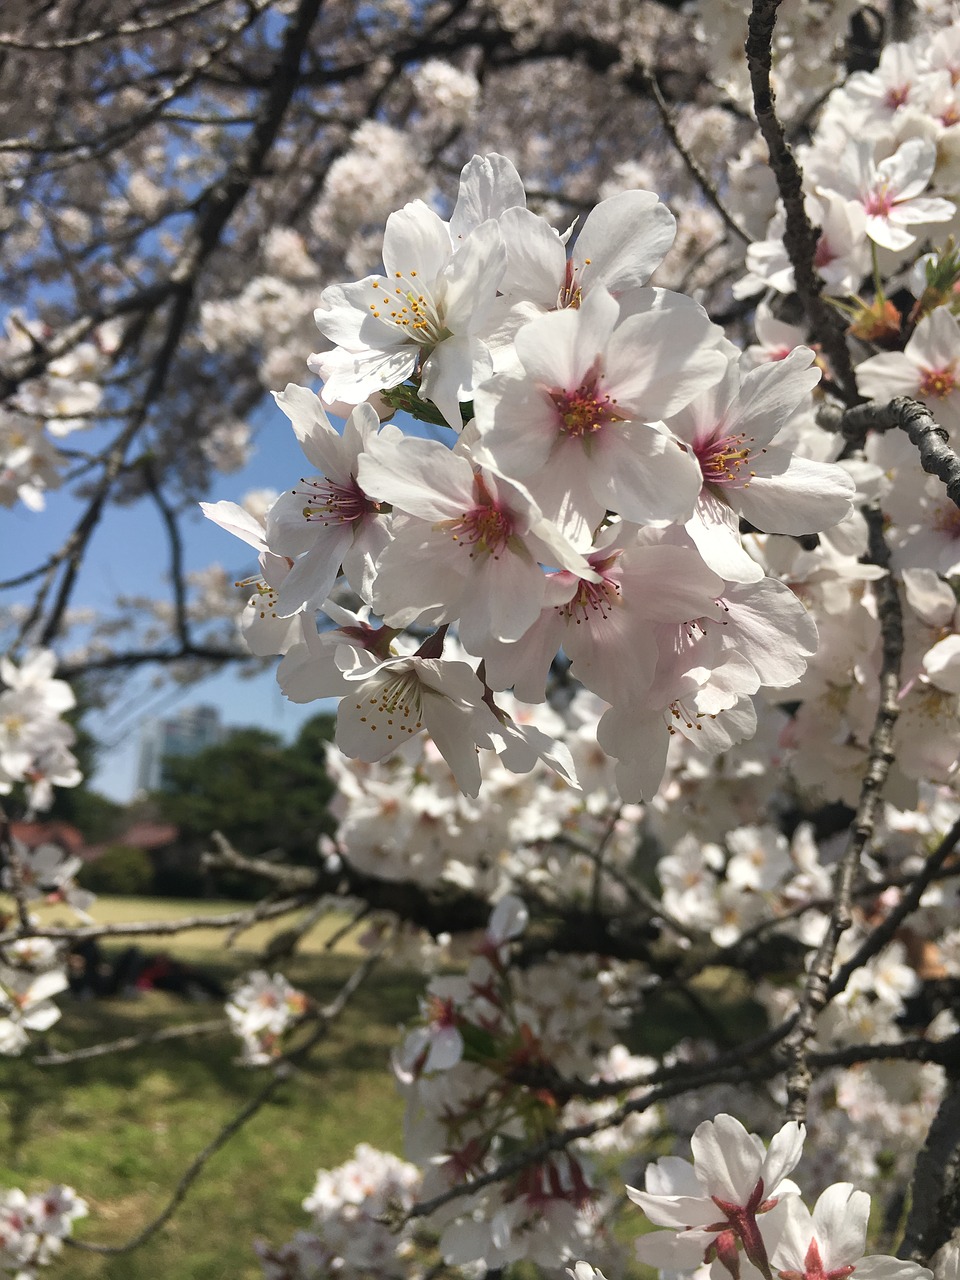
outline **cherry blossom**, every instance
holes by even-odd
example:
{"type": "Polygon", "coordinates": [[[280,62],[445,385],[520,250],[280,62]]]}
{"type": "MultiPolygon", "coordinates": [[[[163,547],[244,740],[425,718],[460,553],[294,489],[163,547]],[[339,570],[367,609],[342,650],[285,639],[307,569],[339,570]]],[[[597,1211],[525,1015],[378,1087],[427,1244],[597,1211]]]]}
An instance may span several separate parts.
{"type": "Polygon", "coordinates": [[[312,357],[311,366],[324,380],[324,399],[359,404],[374,392],[395,387],[416,373],[423,397],[435,403],[450,426],[461,427],[460,401],[471,401],[477,382],[491,370],[490,355],[481,335],[495,308],[497,290],[505,269],[505,253],[498,225],[492,218],[474,230],[457,247],[446,224],[422,202],[415,201],[388,217],[383,246],[384,275],[368,276],[354,285],[328,285],[315,315],[318,328],[337,346],[312,357]]]}
{"type": "Polygon", "coordinates": [[[804,1126],[790,1121],[775,1135],[768,1148],[732,1116],[722,1114],[699,1125],[691,1140],[694,1163],[675,1157],[664,1157],[646,1169],[645,1191],[627,1186],[627,1193],[657,1225],[673,1229],[641,1237],[636,1247],[641,1260],[656,1266],[681,1270],[692,1269],[710,1250],[736,1276],[735,1250],[741,1245],[748,1259],[762,1269],[766,1255],[758,1221],[784,1197],[791,1197],[797,1189],[787,1176],[800,1160],[804,1136],[804,1126]]]}
{"type": "Polygon", "coordinates": [[[936,147],[922,138],[912,138],[903,142],[893,155],[878,162],[875,158],[873,142],[867,141],[851,141],[827,187],[860,204],[866,215],[866,234],[877,246],[896,251],[907,249],[916,242],[917,235],[908,228],[923,224],[949,221],[955,215],[955,207],[951,201],[922,194],[928,187],[936,162],[936,147]]]}
{"type": "Polygon", "coordinates": [[[545,514],[576,534],[597,522],[608,508],[617,511],[626,519],[646,523],[686,518],[695,502],[696,476],[691,460],[669,435],[649,424],[669,416],[721,376],[726,362],[715,346],[718,334],[705,315],[686,302],[649,298],[649,309],[621,318],[619,304],[604,288],[595,288],[578,308],[549,314],[528,323],[516,335],[516,352],[523,372],[495,376],[477,395],[475,405],[482,448],[497,468],[526,484],[545,514]]]}
{"type": "Polygon", "coordinates": [[[847,1183],[838,1183],[827,1188],[818,1199],[811,1214],[798,1196],[785,1197],[764,1220],[764,1234],[776,1241],[770,1257],[771,1264],[783,1280],[823,1280],[830,1277],[861,1277],[865,1280],[930,1280],[932,1272],[916,1263],[880,1255],[864,1257],[870,1202],[870,1196],[847,1183]]]}
{"type": "Polygon", "coordinates": [[[730,580],[750,582],[763,578],[763,569],[741,551],[737,516],[742,515],[756,527],[770,532],[793,533],[836,525],[848,515],[855,485],[841,469],[802,458],[776,442],[777,433],[820,378],[820,371],[813,366],[814,352],[801,346],[780,361],[764,364],[741,376],[737,363],[730,361],[723,379],[669,419],[668,425],[687,446],[699,465],[702,485],[694,514],[684,525],[709,566],[730,580]]]}
{"type": "Polygon", "coordinates": [[[490,640],[518,640],[538,617],[548,586],[540,564],[559,565],[592,577],[590,568],[572,544],[544,517],[523,486],[491,471],[475,470],[467,459],[434,442],[407,441],[403,447],[385,442],[362,459],[359,474],[366,489],[414,518],[393,524],[393,538],[378,560],[373,604],[389,625],[402,627],[419,618],[431,625],[458,620],[460,640],[471,653],[482,654],[490,640]]]}
{"type": "Polygon", "coordinates": [[[926,404],[938,422],[949,430],[960,431],[960,325],[947,307],[938,307],[921,319],[902,352],[887,352],[871,357],[857,366],[857,381],[864,394],[876,400],[886,401],[900,395],[910,396],[926,404]]]}
{"type": "Polygon", "coordinates": [[[352,686],[341,702],[338,713],[337,738],[345,753],[366,761],[377,761],[423,729],[427,731],[456,776],[458,784],[467,795],[478,795],[481,779],[476,743],[489,712],[483,702],[483,689],[471,667],[465,662],[447,662],[416,656],[363,661],[358,657],[354,666],[343,673],[352,686]]]}

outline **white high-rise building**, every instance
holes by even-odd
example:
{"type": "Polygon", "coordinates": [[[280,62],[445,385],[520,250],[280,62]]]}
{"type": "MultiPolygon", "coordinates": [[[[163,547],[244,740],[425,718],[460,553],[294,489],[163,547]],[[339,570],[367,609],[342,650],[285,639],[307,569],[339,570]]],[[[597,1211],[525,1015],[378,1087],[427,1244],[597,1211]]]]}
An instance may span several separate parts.
{"type": "Polygon", "coordinates": [[[165,789],[170,782],[164,763],[171,756],[190,756],[221,741],[224,735],[218,709],[207,704],[181,710],[175,717],[148,721],[141,732],[137,777],[137,791],[141,793],[165,789]]]}

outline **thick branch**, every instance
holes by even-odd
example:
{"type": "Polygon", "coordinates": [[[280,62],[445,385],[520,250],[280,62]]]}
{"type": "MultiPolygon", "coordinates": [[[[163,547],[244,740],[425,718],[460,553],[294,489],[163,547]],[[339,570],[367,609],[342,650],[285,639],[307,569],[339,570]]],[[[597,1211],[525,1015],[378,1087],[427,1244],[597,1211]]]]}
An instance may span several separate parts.
{"type": "Polygon", "coordinates": [[[894,428],[902,429],[919,452],[922,470],[944,481],[948,498],[960,508],[960,457],[948,445],[949,435],[936,421],[930,409],[919,402],[907,397],[898,397],[886,404],[871,402],[848,409],[840,419],[840,429],[845,438],[855,447],[862,446],[868,431],[884,432],[894,428]]]}
{"type": "Polygon", "coordinates": [[[960,1069],[955,1068],[947,1073],[946,1090],[917,1161],[911,1191],[911,1206],[898,1256],[926,1263],[951,1236],[960,1223],[960,1069]]]}
{"type": "Polygon", "coordinates": [[[819,233],[811,224],[805,209],[802,173],[796,161],[776,112],[771,77],[773,34],[780,0],[754,0],[749,20],[746,48],[756,119],[766,144],[785,214],[784,244],[794,271],[794,287],[802,302],[813,337],[821,346],[829,359],[834,379],[845,402],[851,406],[860,399],[841,319],[822,297],[823,281],[814,265],[819,233]]]}

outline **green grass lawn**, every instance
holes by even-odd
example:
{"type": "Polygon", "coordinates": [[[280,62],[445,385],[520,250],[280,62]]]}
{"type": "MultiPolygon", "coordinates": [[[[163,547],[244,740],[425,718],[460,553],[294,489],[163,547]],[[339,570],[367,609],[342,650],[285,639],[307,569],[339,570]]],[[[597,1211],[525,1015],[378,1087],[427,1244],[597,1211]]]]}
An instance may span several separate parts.
{"type": "MultiPolygon", "coordinates": [[[[342,1163],[360,1140],[400,1152],[401,1105],[386,1068],[399,1023],[413,1015],[422,978],[384,966],[375,970],[303,1070],[296,1073],[207,1166],[168,1225],[136,1254],[110,1258],[71,1250],[50,1271],[77,1280],[258,1280],[262,1273],[250,1244],[256,1234],[278,1243],[310,1224],[300,1205],[313,1186],[316,1169],[342,1163]]],[[[116,1244],[130,1238],[160,1211],[191,1159],[267,1080],[264,1071],[236,1065],[237,1043],[230,1034],[172,1041],[86,1062],[40,1068],[25,1059],[0,1059],[0,1173],[3,1183],[38,1191],[53,1181],[69,1183],[90,1203],[90,1217],[78,1223],[78,1238],[116,1244]]],[[[60,1001],[65,1014],[46,1037],[48,1047],[66,1050],[152,1029],[221,1016],[217,1002],[192,1004],[156,991],[135,999],[60,1001]]],[[[222,950],[223,934],[212,929],[155,944],[203,966],[225,983],[254,966],[264,942],[281,924],[251,929],[230,952],[222,950]]],[[[323,1003],[330,1000],[356,966],[355,947],[324,951],[323,943],[343,919],[324,922],[311,937],[307,950],[283,968],[291,980],[323,1003]]],[[[162,919],[233,905],[102,898],[95,908],[98,919],[162,919]]]]}
{"type": "MultiPolygon", "coordinates": [[[[107,896],[96,899],[90,913],[95,921],[102,924],[126,924],[144,922],[164,922],[194,916],[226,915],[249,910],[251,903],[221,901],[107,896]]],[[[125,940],[146,947],[165,948],[187,958],[222,951],[230,928],[195,928],[175,935],[147,935],[125,940]]],[[[229,949],[242,955],[257,956],[276,933],[288,929],[299,916],[293,915],[270,921],[261,921],[244,930],[229,949]]],[[[347,917],[332,912],[318,921],[305,936],[299,948],[302,953],[319,954],[325,952],[328,939],[347,922],[347,917]]],[[[78,923],[74,913],[62,905],[47,905],[36,910],[37,917],[48,925],[60,924],[73,925],[78,923]]],[[[349,934],[345,940],[336,944],[338,953],[360,954],[360,948],[349,934]]]]}

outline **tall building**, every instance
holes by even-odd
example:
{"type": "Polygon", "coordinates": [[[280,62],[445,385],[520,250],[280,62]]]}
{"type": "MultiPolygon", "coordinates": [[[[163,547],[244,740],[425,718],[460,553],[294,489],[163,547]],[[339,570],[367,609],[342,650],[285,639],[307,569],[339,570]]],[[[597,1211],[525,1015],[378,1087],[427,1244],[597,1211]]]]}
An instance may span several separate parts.
{"type": "Polygon", "coordinates": [[[149,721],[142,727],[137,772],[137,791],[141,793],[166,789],[171,783],[165,762],[172,756],[191,756],[221,741],[225,735],[217,708],[206,705],[182,709],[175,717],[149,721]]]}

